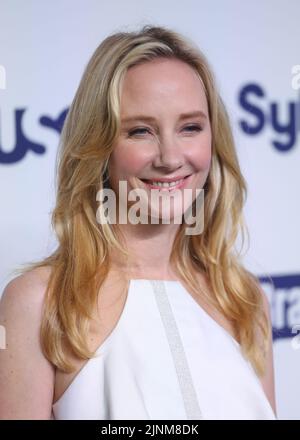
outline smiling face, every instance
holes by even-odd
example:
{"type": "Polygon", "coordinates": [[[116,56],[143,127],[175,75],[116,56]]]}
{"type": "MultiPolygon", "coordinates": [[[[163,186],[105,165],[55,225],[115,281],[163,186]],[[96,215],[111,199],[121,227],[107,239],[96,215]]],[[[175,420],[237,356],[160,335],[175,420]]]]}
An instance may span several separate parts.
{"type": "Polygon", "coordinates": [[[109,162],[110,186],[118,195],[119,181],[127,181],[127,192],[135,188],[143,188],[149,196],[149,209],[160,218],[164,216],[159,208],[151,206],[150,192],[157,187],[156,192],[162,191],[164,197],[172,197],[170,218],[181,217],[185,210],[182,204],[182,191],[188,188],[192,190],[194,200],[196,196],[196,189],[203,188],[209,172],[211,160],[211,130],[208,112],[208,107],[204,89],[201,81],[194,70],[188,64],[176,59],[159,58],[130,68],[126,73],[123,84],[121,96],[121,129],[109,162]],[[173,182],[170,187],[160,183],[165,180],[173,182]]]}

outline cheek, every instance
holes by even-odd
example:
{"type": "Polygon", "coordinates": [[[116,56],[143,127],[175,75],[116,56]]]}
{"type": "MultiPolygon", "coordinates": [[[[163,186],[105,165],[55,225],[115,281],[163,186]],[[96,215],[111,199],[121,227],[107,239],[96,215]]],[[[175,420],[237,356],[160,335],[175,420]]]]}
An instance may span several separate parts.
{"type": "Polygon", "coordinates": [[[147,155],[143,154],[140,146],[119,145],[121,146],[116,147],[111,156],[111,173],[115,175],[127,177],[132,175],[134,176],[138,175],[145,166],[147,162],[147,155]]]}
{"type": "Polygon", "coordinates": [[[212,151],[211,148],[211,143],[208,139],[208,142],[201,145],[197,144],[193,146],[190,151],[189,158],[190,161],[197,170],[206,170],[210,167],[212,151]]]}
{"type": "Polygon", "coordinates": [[[199,163],[202,169],[206,169],[210,167],[211,159],[211,148],[207,148],[202,151],[199,159],[199,163]]]}

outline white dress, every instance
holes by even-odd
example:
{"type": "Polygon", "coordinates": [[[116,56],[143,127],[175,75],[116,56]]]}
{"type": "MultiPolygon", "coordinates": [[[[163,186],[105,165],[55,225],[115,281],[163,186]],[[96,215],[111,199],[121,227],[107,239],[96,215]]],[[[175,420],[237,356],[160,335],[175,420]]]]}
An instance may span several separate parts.
{"type": "Polygon", "coordinates": [[[126,302],[120,318],[113,330],[97,350],[97,356],[84,364],[62,396],[53,405],[52,419],[143,420],[256,419],[276,419],[273,411],[260,382],[251,365],[242,355],[239,343],[197,303],[180,281],[136,279],[131,279],[126,302]]]}

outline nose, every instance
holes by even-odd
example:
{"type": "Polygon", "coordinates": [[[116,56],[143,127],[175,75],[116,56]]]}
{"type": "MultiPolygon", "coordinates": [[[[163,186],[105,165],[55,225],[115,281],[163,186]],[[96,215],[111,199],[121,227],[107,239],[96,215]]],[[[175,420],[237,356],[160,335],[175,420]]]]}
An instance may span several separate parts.
{"type": "Polygon", "coordinates": [[[160,137],[158,141],[158,148],[157,152],[153,161],[153,165],[157,168],[164,168],[172,171],[177,169],[181,167],[184,163],[184,157],[179,144],[177,139],[176,141],[172,135],[164,136],[165,137],[160,137]]]}

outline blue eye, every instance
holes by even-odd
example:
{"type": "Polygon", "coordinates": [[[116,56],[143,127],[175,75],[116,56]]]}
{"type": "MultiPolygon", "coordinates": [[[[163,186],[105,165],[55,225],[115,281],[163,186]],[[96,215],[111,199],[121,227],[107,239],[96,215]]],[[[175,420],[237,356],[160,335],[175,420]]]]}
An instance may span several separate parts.
{"type": "Polygon", "coordinates": [[[145,131],[149,133],[149,130],[145,128],[136,128],[138,129],[131,130],[128,134],[130,136],[138,135],[140,134],[145,134],[140,132],[142,131],[142,132],[144,131],[145,133],[145,131]]]}
{"type": "Polygon", "coordinates": [[[201,127],[198,125],[189,125],[191,126],[187,126],[184,128],[189,130],[187,131],[195,131],[199,132],[202,131],[202,127],[201,127]]]}

